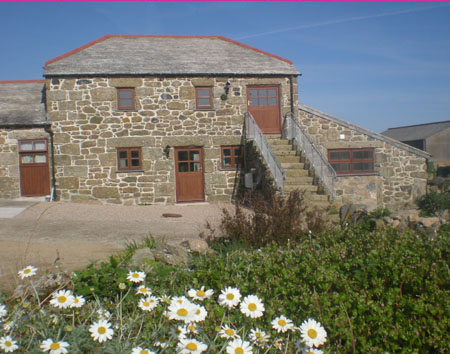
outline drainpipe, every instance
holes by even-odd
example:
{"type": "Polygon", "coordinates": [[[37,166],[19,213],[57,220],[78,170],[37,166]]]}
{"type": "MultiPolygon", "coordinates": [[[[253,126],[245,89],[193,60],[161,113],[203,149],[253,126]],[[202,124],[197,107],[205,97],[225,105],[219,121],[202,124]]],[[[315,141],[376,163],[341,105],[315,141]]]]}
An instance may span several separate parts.
{"type": "Polygon", "coordinates": [[[291,109],[291,114],[294,115],[294,104],[293,99],[294,101],[293,88],[293,77],[295,76],[291,76],[289,77],[290,89],[290,93],[291,109]]]}
{"type": "Polygon", "coordinates": [[[51,183],[51,200],[54,201],[56,200],[56,189],[55,184],[56,186],[55,169],[54,148],[54,138],[53,140],[54,135],[53,131],[51,129],[51,124],[44,126],[44,130],[48,133],[50,137],[51,155],[51,172],[52,176],[51,183]]]}

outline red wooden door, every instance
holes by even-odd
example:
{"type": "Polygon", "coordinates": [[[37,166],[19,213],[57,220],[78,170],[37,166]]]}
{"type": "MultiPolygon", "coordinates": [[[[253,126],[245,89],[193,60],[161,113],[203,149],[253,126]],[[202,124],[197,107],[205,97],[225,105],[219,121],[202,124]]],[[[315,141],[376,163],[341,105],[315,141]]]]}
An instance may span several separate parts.
{"type": "Polygon", "coordinates": [[[248,112],[251,113],[263,133],[270,134],[281,134],[281,120],[280,107],[279,86],[250,86],[247,88],[248,108],[248,112]]]}
{"type": "Polygon", "coordinates": [[[189,202],[204,201],[204,185],[203,162],[203,153],[202,148],[183,148],[175,148],[176,182],[176,194],[177,202],[189,202]]]}
{"type": "Polygon", "coordinates": [[[21,196],[44,196],[50,194],[50,182],[48,156],[47,141],[45,140],[23,140],[19,142],[19,155],[20,177],[21,196]]]}

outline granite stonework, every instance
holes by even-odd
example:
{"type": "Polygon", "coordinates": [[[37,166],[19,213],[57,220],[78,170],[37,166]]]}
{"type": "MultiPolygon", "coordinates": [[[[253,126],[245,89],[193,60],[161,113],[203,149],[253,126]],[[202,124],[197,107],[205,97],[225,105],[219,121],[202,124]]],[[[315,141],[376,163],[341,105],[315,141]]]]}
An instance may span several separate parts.
{"type": "Polygon", "coordinates": [[[426,164],[426,158],[416,155],[407,149],[401,148],[402,144],[398,142],[394,145],[385,140],[377,138],[376,134],[365,134],[360,131],[350,128],[344,124],[340,124],[335,121],[331,121],[313,113],[299,110],[299,120],[302,126],[321,150],[326,157],[328,149],[347,148],[374,148],[375,154],[375,172],[367,175],[338,175],[334,185],[335,189],[336,201],[348,204],[365,204],[372,207],[381,207],[393,209],[398,209],[413,203],[417,197],[425,193],[427,181],[426,164]]]}
{"type": "MultiPolygon", "coordinates": [[[[55,170],[57,198],[63,200],[82,200],[97,199],[103,202],[130,205],[144,203],[176,203],[174,147],[203,147],[205,186],[205,201],[229,201],[235,190],[239,171],[222,170],[221,165],[221,146],[242,144],[244,117],[247,111],[247,85],[280,84],[281,114],[286,114],[292,109],[289,78],[209,77],[115,77],[76,78],[46,79],[47,113],[54,135],[55,170]],[[117,171],[117,151],[118,147],[142,147],[142,170],[133,172],[117,171]],[[214,109],[198,110],[195,106],[195,86],[208,86],[213,88],[214,109]],[[135,88],[135,110],[125,111],[117,109],[117,88],[135,88]],[[223,100],[224,86],[229,81],[231,85],[227,98],[223,100]],[[168,158],[164,152],[166,146],[170,148],[168,158]]],[[[294,79],[294,102],[297,102],[297,85],[294,79]]]]}
{"type": "Polygon", "coordinates": [[[20,140],[39,139],[47,139],[49,142],[49,134],[42,128],[19,129],[13,128],[1,128],[0,133],[0,198],[9,199],[20,198],[20,180],[19,157],[18,149],[20,140]]]}

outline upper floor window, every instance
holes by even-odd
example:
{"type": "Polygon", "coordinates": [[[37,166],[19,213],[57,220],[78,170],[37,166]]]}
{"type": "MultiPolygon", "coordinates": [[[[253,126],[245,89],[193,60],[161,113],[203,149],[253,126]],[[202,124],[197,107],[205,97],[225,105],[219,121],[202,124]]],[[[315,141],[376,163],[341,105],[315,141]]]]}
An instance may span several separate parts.
{"type": "Polygon", "coordinates": [[[374,172],[374,148],[365,148],[363,149],[332,149],[328,150],[328,159],[337,174],[361,174],[370,173],[374,172]]]}
{"type": "Polygon", "coordinates": [[[224,169],[235,169],[241,167],[243,162],[243,153],[244,151],[243,146],[239,145],[234,145],[236,146],[222,146],[221,149],[221,167],[224,169]]]}
{"type": "Polygon", "coordinates": [[[122,171],[133,170],[142,170],[142,155],[140,147],[133,147],[131,148],[117,148],[118,164],[118,170],[122,171]]]}
{"type": "Polygon", "coordinates": [[[196,94],[196,108],[199,109],[209,109],[213,108],[213,94],[212,87],[197,87],[195,88],[196,94]]]}
{"type": "Polygon", "coordinates": [[[135,108],[135,95],[134,88],[117,88],[117,99],[118,103],[117,105],[119,110],[134,110],[135,108]]]}

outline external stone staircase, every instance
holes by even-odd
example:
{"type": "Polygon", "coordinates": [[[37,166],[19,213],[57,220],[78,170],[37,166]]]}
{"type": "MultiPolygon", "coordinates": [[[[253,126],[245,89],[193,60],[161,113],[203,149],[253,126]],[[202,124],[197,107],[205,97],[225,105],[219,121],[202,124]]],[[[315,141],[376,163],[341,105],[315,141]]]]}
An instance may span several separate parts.
{"type": "Polygon", "coordinates": [[[266,138],[271,147],[271,148],[286,174],[286,178],[284,181],[284,190],[286,195],[297,189],[305,191],[305,198],[308,202],[308,205],[322,209],[330,206],[330,199],[324,188],[320,184],[318,178],[315,176],[313,168],[302,154],[298,152],[296,146],[290,141],[281,139],[279,135],[265,135],[266,138]]]}

